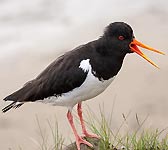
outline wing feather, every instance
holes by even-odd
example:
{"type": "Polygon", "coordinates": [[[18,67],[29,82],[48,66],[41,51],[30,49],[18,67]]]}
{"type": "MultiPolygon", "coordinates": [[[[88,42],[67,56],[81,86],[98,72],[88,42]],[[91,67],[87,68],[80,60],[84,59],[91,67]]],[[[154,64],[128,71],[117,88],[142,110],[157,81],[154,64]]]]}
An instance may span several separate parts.
{"type": "Polygon", "coordinates": [[[67,53],[63,55],[56,60],[52,63],[36,78],[30,82],[27,82],[22,88],[3,99],[6,101],[6,100],[19,102],[23,102],[41,100],[48,97],[53,96],[59,96],[64,93],[66,93],[81,85],[84,81],[86,79],[87,73],[88,72],[84,72],[80,67],[79,69],[80,62],[83,58],[74,59],[77,58],[78,53],[74,53],[77,51],[72,52],[71,50],[71,53],[67,53]]]}

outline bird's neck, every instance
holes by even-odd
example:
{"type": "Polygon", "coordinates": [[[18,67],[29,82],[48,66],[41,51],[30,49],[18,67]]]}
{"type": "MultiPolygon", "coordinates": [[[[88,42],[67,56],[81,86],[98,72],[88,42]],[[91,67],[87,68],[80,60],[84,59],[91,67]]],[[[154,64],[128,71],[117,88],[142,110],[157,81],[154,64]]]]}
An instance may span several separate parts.
{"type": "Polygon", "coordinates": [[[106,41],[101,41],[97,40],[96,42],[95,40],[95,51],[97,52],[97,56],[91,60],[91,64],[93,68],[93,72],[94,71],[96,72],[96,76],[100,79],[108,80],[109,79],[116,75],[119,71],[122,65],[125,54],[122,55],[114,52],[113,53],[112,48],[110,44],[105,42],[106,41]]]}

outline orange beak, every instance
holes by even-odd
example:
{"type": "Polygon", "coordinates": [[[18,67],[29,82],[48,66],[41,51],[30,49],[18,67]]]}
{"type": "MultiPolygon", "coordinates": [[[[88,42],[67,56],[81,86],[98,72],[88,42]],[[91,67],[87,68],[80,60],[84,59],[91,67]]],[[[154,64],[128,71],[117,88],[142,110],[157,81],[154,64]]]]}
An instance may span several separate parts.
{"type": "Polygon", "coordinates": [[[139,48],[136,46],[139,46],[143,48],[147,49],[154,52],[165,55],[164,53],[155,49],[143,44],[143,43],[140,42],[135,39],[133,39],[133,41],[129,44],[131,45],[129,45],[131,50],[134,52],[135,52],[146,60],[154,66],[158,68],[159,68],[156,64],[149,59],[145,54],[141,52],[139,48]]]}

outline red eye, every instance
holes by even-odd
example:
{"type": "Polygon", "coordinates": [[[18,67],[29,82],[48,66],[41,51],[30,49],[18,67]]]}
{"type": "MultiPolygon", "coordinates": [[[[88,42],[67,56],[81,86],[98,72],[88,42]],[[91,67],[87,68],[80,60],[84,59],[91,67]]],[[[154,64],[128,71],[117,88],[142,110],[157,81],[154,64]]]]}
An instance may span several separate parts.
{"type": "Polygon", "coordinates": [[[120,40],[124,40],[124,37],[123,36],[119,36],[118,39],[120,40]]]}

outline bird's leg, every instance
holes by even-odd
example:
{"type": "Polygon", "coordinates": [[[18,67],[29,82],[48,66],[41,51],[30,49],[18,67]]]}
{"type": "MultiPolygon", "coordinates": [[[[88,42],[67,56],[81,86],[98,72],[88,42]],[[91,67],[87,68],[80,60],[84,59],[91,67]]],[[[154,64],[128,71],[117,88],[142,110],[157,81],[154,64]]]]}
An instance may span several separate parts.
{"type": "Polygon", "coordinates": [[[83,138],[79,136],[76,129],[74,125],[73,118],[71,111],[68,111],[67,116],[67,117],[72,129],[75,136],[76,140],[77,149],[80,150],[80,144],[82,144],[82,143],[89,146],[89,147],[93,147],[93,145],[85,140],[83,139],[81,139],[83,138]]]}
{"type": "Polygon", "coordinates": [[[80,118],[80,122],[82,127],[82,129],[84,136],[94,138],[99,138],[97,139],[101,138],[97,135],[95,134],[89,134],[86,129],[85,125],[82,114],[82,110],[81,103],[78,103],[77,109],[79,118],[80,118]]]}

